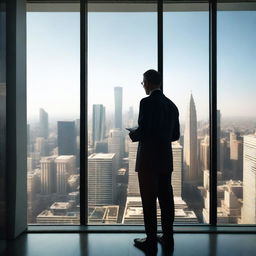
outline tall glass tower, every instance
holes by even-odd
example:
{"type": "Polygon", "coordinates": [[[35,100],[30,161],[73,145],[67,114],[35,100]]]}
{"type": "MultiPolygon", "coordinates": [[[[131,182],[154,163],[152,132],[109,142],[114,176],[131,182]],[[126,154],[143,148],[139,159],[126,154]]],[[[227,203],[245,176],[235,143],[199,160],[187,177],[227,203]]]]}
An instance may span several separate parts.
{"type": "Polygon", "coordinates": [[[122,129],[122,100],[123,88],[121,87],[116,87],[114,88],[115,104],[115,128],[117,128],[122,129]]]}
{"type": "Polygon", "coordinates": [[[105,135],[105,107],[101,104],[94,104],[93,107],[93,122],[92,133],[93,145],[97,144],[95,143],[98,142],[99,142],[103,140],[105,135]]]}
{"type": "Polygon", "coordinates": [[[40,125],[39,130],[40,128],[40,137],[42,137],[46,139],[48,138],[49,129],[48,126],[48,114],[44,109],[40,108],[39,113],[40,125]]]}

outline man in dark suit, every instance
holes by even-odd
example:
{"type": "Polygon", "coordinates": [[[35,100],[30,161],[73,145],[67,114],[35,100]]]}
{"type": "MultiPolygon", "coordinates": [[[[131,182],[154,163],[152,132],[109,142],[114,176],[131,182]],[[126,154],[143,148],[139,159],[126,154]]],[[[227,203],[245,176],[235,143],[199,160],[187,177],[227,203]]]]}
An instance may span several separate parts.
{"type": "Polygon", "coordinates": [[[144,216],[145,229],[147,237],[142,239],[138,238],[134,240],[134,245],[139,248],[145,251],[150,250],[157,250],[157,239],[163,244],[168,245],[173,242],[174,201],[173,196],[173,191],[171,183],[171,176],[173,169],[173,162],[171,142],[178,140],[180,135],[179,126],[179,113],[177,108],[174,103],[163,94],[161,90],[161,77],[160,73],[154,70],[149,70],[144,73],[142,84],[148,97],[143,98],[140,103],[138,123],[138,128],[130,131],[129,136],[133,142],[139,142],[137,153],[136,165],[136,169],[138,176],[144,216]],[[161,219],[163,236],[157,238],[157,226],[156,203],[158,197],[161,210],[161,219]]]}

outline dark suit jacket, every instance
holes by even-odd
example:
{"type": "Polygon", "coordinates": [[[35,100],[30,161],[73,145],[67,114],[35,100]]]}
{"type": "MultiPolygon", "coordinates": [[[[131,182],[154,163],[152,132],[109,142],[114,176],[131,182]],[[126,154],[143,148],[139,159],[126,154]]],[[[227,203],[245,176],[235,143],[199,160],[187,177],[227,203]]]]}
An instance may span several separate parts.
{"type": "Polygon", "coordinates": [[[173,162],[171,142],[178,140],[180,136],[179,119],[179,113],[176,105],[159,90],[154,90],[151,95],[141,100],[140,105],[138,123],[138,128],[129,134],[132,141],[135,142],[139,141],[137,153],[136,166],[135,171],[158,172],[165,173],[173,171],[173,162]]]}

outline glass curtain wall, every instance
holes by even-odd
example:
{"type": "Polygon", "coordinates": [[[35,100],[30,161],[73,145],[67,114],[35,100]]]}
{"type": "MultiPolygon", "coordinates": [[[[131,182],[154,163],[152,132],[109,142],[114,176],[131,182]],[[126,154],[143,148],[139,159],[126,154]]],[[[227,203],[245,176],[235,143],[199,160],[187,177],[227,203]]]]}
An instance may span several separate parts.
{"type": "Polygon", "coordinates": [[[235,3],[224,4],[220,2],[218,5],[217,22],[218,56],[218,91],[218,115],[219,119],[218,132],[218,170],[219,170],[217,191],[218,207],[217,215],[218,224],[256,224],[256,111],[255,113],[256,105],[255,99],[256,91],[256,76],[255,72],[256,68],[256,36],[255,32],[256,18],[256,3],[235,3]]]}
{"type": "Polygon", "coordinates": [[[181,137],[179,141],[172,143],[174,163],[174,171],[172,177],[172,183],[174,191],[175,211],[175,223],[187,223],[191,224],[202,223],[209,223],[209,155],[210,142],[209,137],[209,17],[208,4],[175,4],[164,2],[163,25],[163,86],[164,94],[172,100],[178,107],[180,116],[181,132],[181,137]]]}
{"type": "MultiPolygon", "coordinates": [[[[143,215],[137,175],[135,171],[135,162],[138,143],[132,143],[125,128],[137,126],[139,106],[140,100],[146,96],[142,87],[143,73],[149,69],[157,69],[157,4],[112,4],[89,4],[88,25],[88,153],[88,224],[143,224],[143,215]]],[[[158,209],[158,218],[160,213],[158,209]]]]}
{"type": "Polygon", "coordinates": [[[28,224],[80,224],[80,214],[79,191],[80,181],[79,158],[80,96],[80,19],[79,4],[64,5],[60,4],[45,4],[31,7],[27,13],[27,130],[28,137],[27,146],[27,182],[28,204],[28,224]]]}
{"type": "MultiPolygon", "coordinates": [[[[148,69],[157,69],[157,3],[109,3],[99,4],[89,2],[88,7],[88,114],[88,174],[88,224],[143,224],[143,215],[135,166],[137,144],[131,142],[125,128],[136,126],[140,99],[145,97],[141,83],[143,73],[148,69]]],[[[27,15],[27,66],[28,166],[28,224],[80,224],[79,188],[80,184],[79,156],[80,98],[80,21],[79,4],[41,4],[39,8],[32,4],[27,15]]],[[[164,4],[163,21],[163,93],[176,104],[180,111],[181,139],[173,143],[174,171],[172,178],[175,200],[175,223],[188,224],[209,223],[210,208],[209,203],[209,167],[210,163],[209,114],[209,12],[207,3],[172,3],[166,0],[164,4]]],[[[218,153],[217,216],[218,224],[256,224],[256,184],[255,180],[256,154],[255,82],[256,39],[254,29],[256,22],[256,12],[255,3],[220,3],[218,4],[217,23],[217,74],[218,78],[217,99],[217,145],[218,153]]],[[[160,211],[158,207],[158,219],[160,224],[160,211]]]]}

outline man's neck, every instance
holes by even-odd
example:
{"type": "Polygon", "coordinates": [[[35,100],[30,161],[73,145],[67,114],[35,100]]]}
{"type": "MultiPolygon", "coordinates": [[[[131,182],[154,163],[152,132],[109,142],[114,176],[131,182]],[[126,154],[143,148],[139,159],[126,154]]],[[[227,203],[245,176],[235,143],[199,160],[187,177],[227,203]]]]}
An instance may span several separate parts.
{"type": "Polygon", "coordinates": [[[154,88],[156,89],[152,89],[149,94],[149,95],[153,94],[151,93],[157,90],[162,90],[159,88],[154,88]]]}

